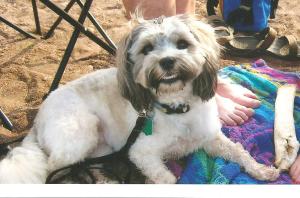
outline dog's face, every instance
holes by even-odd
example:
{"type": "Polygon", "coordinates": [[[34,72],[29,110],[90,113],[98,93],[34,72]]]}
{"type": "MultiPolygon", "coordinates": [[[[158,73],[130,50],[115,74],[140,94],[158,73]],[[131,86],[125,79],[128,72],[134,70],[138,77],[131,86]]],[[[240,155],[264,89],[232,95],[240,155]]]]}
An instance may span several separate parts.
{"type": "Polygon", "coordinates": [[[219,46],[216,41],[213,30],[210,26],[187,16],[174,16],[176,17],[160,18],[155,20],[145,21],[138,24],[124,40],[123,45],[120,46],[117,54],[117,58],[119,67],[119,81],[123,96],[131,101],[132,105],[138,110],[145,108],[162,95],[173,94],[182,90],[187,86],[192,85],[193,90],[191,94],[198,95],[203,100],[207,100],[213,97],[217,79],[216,74],[216,64],[219,57],[219,46]]]}

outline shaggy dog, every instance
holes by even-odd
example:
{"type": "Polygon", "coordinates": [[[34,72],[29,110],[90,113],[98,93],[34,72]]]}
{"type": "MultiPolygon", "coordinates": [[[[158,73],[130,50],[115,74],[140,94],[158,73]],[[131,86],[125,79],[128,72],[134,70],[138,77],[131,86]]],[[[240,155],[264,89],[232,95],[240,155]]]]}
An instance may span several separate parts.
{"type": "Polygon", "coordinates": [[[217,66],[220,50],[215,38],[214,31],[210,26],[190,17],[183,15],[140,22],[122,41],[117,53],[117,63],[118,69],[114,68],[96,71],[57,89],[42,104],[30,132],[19,147],[14,148],[0,164],[0,183],[44,183],[48,173],[61,167],[79,162],[89,157],[102,156],[120,150],[125,143],[135,125],[139,113],[146,112],[152,126],[152,134],[141,133],[129,151],[130,160],[137,166],[148,179],[155,183],[176,183],[176,178],[164,164],[164,160],[173,157],[181,157],[202,148],[211,155],[220,156],[240,164],[247,173],[260,180],[275,180],[280,173],[277,169],[257,163],[240,144],[232,142],[222,134],[214,95],[217,83],[217,66]]]}

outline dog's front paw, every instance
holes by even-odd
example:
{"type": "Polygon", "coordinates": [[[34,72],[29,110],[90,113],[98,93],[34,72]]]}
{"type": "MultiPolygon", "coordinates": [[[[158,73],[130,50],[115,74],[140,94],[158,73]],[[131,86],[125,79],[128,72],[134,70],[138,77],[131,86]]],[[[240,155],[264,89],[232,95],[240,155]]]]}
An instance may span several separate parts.
{"type": "Polygon", "coordinates": [[[159,174],[150,180],[154,183],[157,184],[175,184],[177,181],[176,177],[171,173],[169,172],[165,172],[160,174],[159,174]]]}
{"type": "Polygon", "coordinates": [[[280,170],[275,168],[276,167],[271,166],[267,166],[262,164],[259,164],[255,170],[254,169],[252,173],[249,173],[256,178],[256,179],[266,181],[274,181],[278,178],[280,174],[280,170]]]}

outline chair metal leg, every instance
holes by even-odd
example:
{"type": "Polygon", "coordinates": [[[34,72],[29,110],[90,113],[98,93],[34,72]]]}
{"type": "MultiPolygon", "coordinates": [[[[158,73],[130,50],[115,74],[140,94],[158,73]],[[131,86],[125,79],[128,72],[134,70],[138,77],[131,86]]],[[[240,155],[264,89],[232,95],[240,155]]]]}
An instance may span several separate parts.
{"type": "Polygon", "coordinates": [[[271,5],[271,9],[270,18],[273,19],[275,18],[276,12],[278,6],[279,0],[272,0],[271,3],[272,1],[271,5]]]}
{"type": "MultiPolygon", "coordinates": [[[[60,15],[58,18],[51,27],[47,33],[43,38],[43,39],[47,39],[51,37],[52,36],[54,31],[60,23],[61,22],[63,18],[60,15]]],[[[77,0],[71,0],[67,5],[64,10],[67,13],[72,7],[76,1],[77,0]]]]}
{"type": "Polygon", "coordinates": [[[32,0],[32,5],[34,16],[36,27],[36,33],[40,35],[41,35],[41,30],[40,23],[39,19],[37,6],[36,4],[36,0],[32,0]]]}
{"type": "Polygon", "coordinates": [[[0,119],[2,122],[4,127],[9,130],[12,131],[14,127],[13,126],[13,125],[8,118],[0,108],[0,119]]]}
{"type": "Polygon", "coordinates": [[[35,39],[35,37],[23,30],[17,26],[13,24],[7,20],[0,16],[0,21],[4,22],[5,24],[14,29],[25,36],[29,38],[35,39]]]}
{"type": "MultiPolygon", "coordinates": [[[[65,53],[60,64],[53,81],[52,83],[48,94],[53,91],[57,88],[64,72],[66,66],[70,57],[77,40],[80,33],[80,29],[76,27],[75,28],[72,35],[68,45],[65,51],[65,53]]],[[[86,0],[81,13],[79,19],[78,18],[79,23],[83,24],[85,20],[89,9],[93,1],[94,0],[86,0]]]]}
{"type": "MultiPolygon", "coordinates": [[[[87,16],[96,28],[98,31],[109,45],[116,50],[117,48],[113,41],[109,38],[105,31],[102,27],[96,20],[93,16],[93,15],[88,12],[88,16],[87,16]]],[[[83,5],[83,4],[81,0],[76,0],[76,1],[82,9],[83,5]]]]}
{"type": "Polygon", "coordinates": [[[115,51],[117,51],[109,45],[103,41],[98,37],[90,31],[87,29],[80,23],[76,20],[70,16],[64,11],[57,6],[55,4],[48,0],[40,0],[40,2],[41,2],[47,6],[50,9],[60,16],[69,23],[80,30],[80,32],[87,36],[89,38],[100,46],[109,53],[113,55],[115,55],[115,51]]]}

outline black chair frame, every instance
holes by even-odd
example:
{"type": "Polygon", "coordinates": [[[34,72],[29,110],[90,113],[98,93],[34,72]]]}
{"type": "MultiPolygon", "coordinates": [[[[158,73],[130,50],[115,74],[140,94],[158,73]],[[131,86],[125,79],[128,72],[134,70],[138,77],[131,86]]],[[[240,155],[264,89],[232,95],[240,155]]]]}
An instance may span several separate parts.
{"type": "Polygon", "coordinates": [[[40,0],[43,4],[56,13],[59,17],[54,23],[44,37],[45,39],[50,38],[56,28],[63,19],[73,26],[74,26],[74,30],[64,54],[57,71],[51,85],[50,89],[48,93],[44,98],[53,91],[57,88],[65,70],[67,64],[75,45],[80,33],[85,35],[105,50],[110,54],[115,55],[116,49],[117,48],[111,39],[107,35],[101,26],[97,22],[93,16],[89,11],[93,0],[86,0],[84,4],[79,0],[71,0],[67,5],[64,10],[60,8],[51,1],[49,0],[40,0]],[[88,17],[106,42],[102,41],[100,38],[83,26],[84,20],[88,17]],[[81,13],[79,17],[78,21],[76,20],[67,13],[76,2],[82,9],[81,13]]]}

